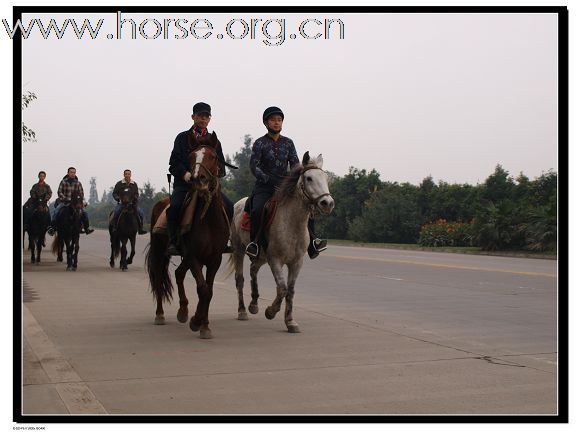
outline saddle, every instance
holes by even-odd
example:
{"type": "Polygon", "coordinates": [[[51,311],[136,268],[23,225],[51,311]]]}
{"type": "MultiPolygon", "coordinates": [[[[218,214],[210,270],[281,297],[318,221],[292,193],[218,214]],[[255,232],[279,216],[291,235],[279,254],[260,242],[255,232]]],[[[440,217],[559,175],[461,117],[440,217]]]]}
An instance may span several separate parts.
{"type": "Polygon", "coordinates": [[[119,217],[117,218],[117,222],[113,222],[114,218],[114,210],[111,210],[110,214],[109,212],[108,222],[109,226],[113,225],[113,223],[116,225],[114,226],[118,225],[118,223],[122,215],[125,211],[126,210],[121,210],[120,214],[119,212],[119,217]]]}
{"type": "MultiPolygon", "coordinates": [[[[267,201],[262,212],[262,220],[261,218],[262,226],[261,231],[267,230],[271,225],[276,214],[277,209],[278,205],[278,200],[271,199],[267,201]]],[[[245,231],[251,231],[251,219],[250,215],[252,196],[246,200],[244,208],[244,212],[242,215],[240,222],[240,228],[245,231]]]]}

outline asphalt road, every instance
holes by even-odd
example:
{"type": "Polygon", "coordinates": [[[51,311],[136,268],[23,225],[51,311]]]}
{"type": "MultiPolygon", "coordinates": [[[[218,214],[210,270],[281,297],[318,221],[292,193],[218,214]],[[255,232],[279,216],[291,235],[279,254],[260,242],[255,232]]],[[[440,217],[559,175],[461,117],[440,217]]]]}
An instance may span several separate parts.
{"type": "MultiPolygon", "coordinates": [[[[274,281],[267,265],[260,272],[260,312],[245,322],[237,321],[237,297],[233,278],[218,273],[209,317],[214,339],[204,340],[176,320],[177,302],[165,308],[167,325],[153,325],[155,308],[143,264],[147,236],[139,236],[135,261],[126,273],[108,266],[108,234],[103,230],[82,238],[78,272],[69,272],[47,251],[40,265],[31,265],[25,252],[23,283],[23,409],[25,414],[302,414],[553,414],[557,412],[557,261],[333,246],[314,261],[307,258],[296,286],[294,313],[303,333],[287,334],[282,315],[267,321],[263,311],[275,295],[274,281]]],[[[186,285],[191,308],[197,301],[193,277],[187,275],[186,285]]],[[[249,275],[246,271],[246,294],[249,294],[249,275]]]]}

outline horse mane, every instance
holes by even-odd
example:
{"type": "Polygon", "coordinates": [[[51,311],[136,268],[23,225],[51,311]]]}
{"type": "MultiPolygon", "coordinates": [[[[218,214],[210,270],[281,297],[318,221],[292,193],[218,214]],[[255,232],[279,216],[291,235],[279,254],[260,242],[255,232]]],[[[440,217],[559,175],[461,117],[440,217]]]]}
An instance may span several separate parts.
{"type": "Polygon", "coordinates": [[[302,174],[303,167],[302,164],[297,164],[292,167],[290,171],[283,179],[282,183],[276,189],[276,191],[273,197],[273,201],[280,201],[280,202],[289,197],[295,192],[298,180],[302,174]]]}

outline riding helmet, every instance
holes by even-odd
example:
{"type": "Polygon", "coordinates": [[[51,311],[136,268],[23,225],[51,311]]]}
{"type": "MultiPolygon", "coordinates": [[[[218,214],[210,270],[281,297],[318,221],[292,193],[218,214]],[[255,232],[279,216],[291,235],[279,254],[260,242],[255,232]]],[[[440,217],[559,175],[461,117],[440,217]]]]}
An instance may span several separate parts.
{"type": "Polygon", "coordinates": [[[197,102],[193,107],[193,111],[192,109],[193,114],[196,114],[207,113],[211,116],[211,108],[209,104],[202,102],[197,102]]]}
{"type": "Polygon", "coordinates": [[[264,111],[263,116],[263,122],[266,123],[267,119],[271,116],[276,114],[281,116],[283,120],[284,118],[284,114],[280,108],[274,106],[270,107],[269,107],[264,111]]]}

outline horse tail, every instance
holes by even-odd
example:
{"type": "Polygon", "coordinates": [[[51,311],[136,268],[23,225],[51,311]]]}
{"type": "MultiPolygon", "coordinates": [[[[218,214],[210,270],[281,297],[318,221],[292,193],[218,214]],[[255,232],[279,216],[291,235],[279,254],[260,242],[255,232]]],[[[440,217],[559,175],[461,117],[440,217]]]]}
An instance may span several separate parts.
{"type": "Polygon", "coordinates": [[[54,236],[53,241],[51,247],[51,251],[55,256],[56,254],[57,256],[60,243],[60,239],[58,231],[54,236]]]}
{"type": "Polygon", "coordinates": [[[172,298],[172,283],[168,271],[170,258],[166,253],[167,243],[165,235],[151,233],[151,241],[147,248],[146,259],[146,266],[149,277],[151,290],[154,297],[160,297],[164,300],[170,302],[172,298]]]}

